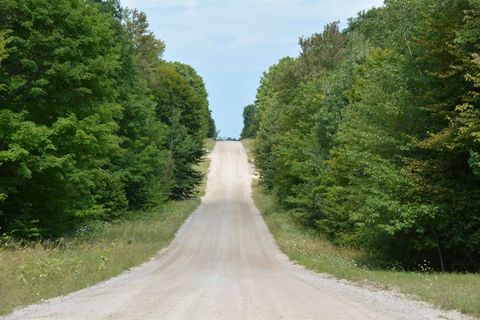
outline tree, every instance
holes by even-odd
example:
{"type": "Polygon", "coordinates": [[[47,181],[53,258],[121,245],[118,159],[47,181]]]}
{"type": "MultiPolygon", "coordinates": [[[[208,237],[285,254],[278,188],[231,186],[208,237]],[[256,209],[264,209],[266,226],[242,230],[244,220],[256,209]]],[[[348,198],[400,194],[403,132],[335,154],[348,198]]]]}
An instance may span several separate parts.
{"type": "Polygon", "coordinates": [[[118,127],[116,120],[121,114],[122,108],[116,101],[115,77],[119,67],[118,47],[114,40],[113,21],[108,15],[99,12],[96,6],[88,6],[80,0],[50,2],[42,0],[29,1],[4,1],[0,6],[2,29],[10,29],[12,38],[8,46],[9,54],[2,62],[0,69],[0,81],[5,89],[0,92],[2,126],[0,135],[2,180],[0,187],[6,198],[1,204],[3,213],[2,230],[21,233],[29,228],[47,235],[59,234],[86,218],[109,216],[125,205],[121,181],[106,168],[112,157],[120,151],[120,140],[116,134],[118,127]]]}
{"type": "Polygon", "coordinates": [[[312,155],[316,153],[315,144],[312,128],[315,122],[314,116],[320,109],[324,94],[324,86],[335,65],[343,59],[343,53],[346,42],[346,36],[339,31],[337,22],[326,26],[323,33],[300,39],[301,53],[297,59],[285,59],[275,66],[265,75],[258,92],[254,120],[258,119],[257,144],[257,161],[266,185],[273,189],[280,202],[288,207],[302,210],[312,206],[311,192],[313,179],[316,175],[315,166],[312,155]]]}
{"type": "Polygon", "coordinates": [[[166,147],[170,150],[174,167],[173,172],[174,182],[171,193],[171,198],[178,199],[191,197],[195,192],[196,187],[201,179],[201,174],[193,167],[201,161],[204,154],[203,141],[207,137],[210,113],[209,113],[207,96],[204,86],[203,81],[190,66],[177,63],[171,63],[163,62],[158,66],[152,91],[155,98],[157,117],[169,126],[166,147]]]}
{"type": "Polygon", "coordinates": [[[295,59],[289,57],[281,59],[276,65],[271,67],[263,76],[260,82],[260,86],[257,90],[255,105],[256,105],[256,116],[258,120],[258,128],[254,148],[256,164],[260,169],[263,184],[266,188],[271,190],[274,186],[275,182],[275,177],[276,148],[279,137],[285,132],[281,122],[283,109],[294,96],[294,92],[296,84],[299,79],[295,71],[295,59]]]}
{"type": "Polygon", "coordinates": [[[125,8],[122,15],[124,27],[132,42],[134,51],[135,61],[141,73],[149,85],[154,85],[155,74],[159,63],[163,55],[165,48],[164,42],[155,38],[153,32],[148,29],[149,25],[145,13],[138,10],[125,8]]]}
{"type": "Polygon", "coordinates": [[[254,138],[256,134],[255,112],[255,105],[251,104],[246,106],[245,107],[243,111],[243,124],[244,124],[240,137],[242,139],[250,138],[254,138]]]}
{"type": "Polygon", "coordinates": [[[475,173],[475,156],[479,149],[479,143],[474,139],[479,127],[480,119],[475,98],[478,94],[478,88],[475,84],[475,55],[478,51],[478,23],[473,23],[479,16],[479,7],[477,1],[457,1],[431,3],[425,11],[415,43],[414,49],[418,56],[417,61],[425,79],[420,85],[421,107],[428,111],[430,120],[426,128],[426,134],[418,142],[418,146],[425,152],[417,169],[427,187],[423,195],[424,201],[433,202],[437,207],[437,222],[434,227],[444,258],[444,264],[459,269],[472,268],[471,257],[480,257],[479,243],[480,225],[478,218],[480,214],[480,179],[475,173]]]}
{"type": "Polygon", "coordinates": [[[309,37],[301,37],[299,40],[301,51],[300,57],[305,69],[304,72],[314,77],[324,72],[332,70],[339,65],[343,58],[344,50],[347,41],[347,37],[339,30],[339,22],[334,22],[326,25],[322,33],[316,33],[309,37]]]}
{"type": "MultiPolygon", "coordinates": [[[[215,125],[208,107],[208,95],[203,80],[192,67],[178,62],[170,63],[166,62],[161,59],[165,46],[163,42],[156,39],[152,32],[148,28],[149,26],[144,13],[137,10],[125,9],[123,13],[123,24],[133,44],[134,57],[140,72],[152,94],[157,121],[166,125],[164,139],[160,133],[159,139],[164,141],[162,145],[169,152],[163,156],[164,164],[155,167],[165,168],[165,175],[160,179],[157,174],[156,180],[164,181],[156,186],[165,185],[156,193],[167,194],[173,198],[177,199],[190,197],[195,193],[195,189],[201,179],[200,173],[193,168],[199,163],[204,154],[203,147],[203,140],[208,136],[212,137],[216,134],[215,125]]],[[[160,148],[157,142],[156,149],[160,148]]]]}
{"type": "Polygon", "coordinates": [[[480,91],[480,45],[477,40],[480,35],[480,29],[477,22],[480,17],[480,3],[477,1],[469,1],[469,7],[465,12],[464,23],[461,29],[457,31],[454,48],[455,55],[461,63],[452,66],[452,68],[459,69],[465,68],[462,74],[468,86],[468,90],[462,94],[462,103],[457,105],[455,109],[457,115],[450,125],[455,128],[456,135],[455,139],[469,154],[468,162],[473,172],[476,176],[480,176],[480,91]]]}
{"type": "Polygon", "coordinates": [[[208,126],[207,137],[216,140],[218,137],[218,133],[214,119],[213,120],[212,110],[209,109],[208,112],[209,113],[208,118],[208,126]]]}

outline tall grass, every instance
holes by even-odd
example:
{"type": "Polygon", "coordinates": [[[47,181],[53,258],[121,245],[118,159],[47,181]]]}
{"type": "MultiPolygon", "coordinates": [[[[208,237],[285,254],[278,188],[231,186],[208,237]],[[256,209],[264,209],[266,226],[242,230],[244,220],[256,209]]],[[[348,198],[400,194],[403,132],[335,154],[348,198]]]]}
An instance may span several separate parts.
{"type": "MultiPolygon", "coordinates": [[[[256,205],[262,214],[267,225],[274,237],[280,249],[294,261],[314,271],[330,274],[339,279],[345,279],[371,287],[383,289],[392,289],[428,302],[448,310],[455,309],[467,314],[480,317],[480,274],[438,273],[432,271],[427,265],[419,266],[417,272],[405,271],[398,269],[377,269],[369,266],[376,265],[375,261],[368,261],[369,257],[363,252],[349,248],[335,246],[323,238],[317,233],[299,224],[292,214],[278,205],[272,195],[263,191],[258,181],[254,181],[253,190],[253,197],[256,205]]],[[[251,149],[252,141],[243,144],[251,149]]]]}
{"type": "MultiPolygon", "coordinates": [[[[84,288],[119,274],[124,271],[145,261],[159,250],[169,244],[178,229],[193,210],[200,204],[199,197],[189,200],[170,202],[147,212],[136,212],[122,220],[111,223],[96,223],[84,227],[73,237],[52,242],[38,242],[23,247],[13,242],[5,244],[0,248],[0,314],[6,314],[19,307],[84,288]]],[[[208,170],[209,162],[207,158],[199,167],[205,174],[208,170]]],[[[199,195],[203,195],[205,186],[205,178],[199,190],[199,195]]],[[[213,143],[209,140],[207,144],[211,151],[213,143]]]]}

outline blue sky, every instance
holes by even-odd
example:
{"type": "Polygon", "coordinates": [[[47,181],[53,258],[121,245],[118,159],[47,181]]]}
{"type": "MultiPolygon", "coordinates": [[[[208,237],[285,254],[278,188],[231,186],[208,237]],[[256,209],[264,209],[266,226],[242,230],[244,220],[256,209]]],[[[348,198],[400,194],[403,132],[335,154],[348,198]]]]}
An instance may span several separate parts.
{"type": "Polygon", "coordinates": [[[124,7],[137,8],[145,12],[149,20],[150,28],[157,37],[165,41],[166,45],[165,60],[178,61],[192,65],[204,79],[209,95],[210,106],[221,136],[226,137],[238,137],[243,126],[242,112],[244,106],[253,102],[262,73],[284,56],[297,56],[299,52],[298,38],[322,31],[325,24],[332,21],[340,21],[343,28],[346,24],[346,20],[362,10],[381,5],[384,0],[214,0],[120,0],[124,7]]]}

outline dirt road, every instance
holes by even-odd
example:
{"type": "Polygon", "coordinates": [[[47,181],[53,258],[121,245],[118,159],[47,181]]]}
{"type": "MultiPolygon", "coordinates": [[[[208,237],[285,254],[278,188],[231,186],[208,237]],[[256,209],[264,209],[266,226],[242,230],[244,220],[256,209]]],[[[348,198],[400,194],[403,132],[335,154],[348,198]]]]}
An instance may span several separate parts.
{"type": "Polygon", "coordinates": [[[111,280],[75,293],[18,311],[7,319],[232,319],[349,319],[438,319],[440,312],[420,303],[403,300],[390,293],[380,291],[374,292],[312,273],[291,263],[277,248],[250,196],[251,175],[245,152],[240,142],[218,142],[211,156],[212,161],[208,181],[207,192],[200,206],[184,225],[168,249],[146,264],[111,280]]]}

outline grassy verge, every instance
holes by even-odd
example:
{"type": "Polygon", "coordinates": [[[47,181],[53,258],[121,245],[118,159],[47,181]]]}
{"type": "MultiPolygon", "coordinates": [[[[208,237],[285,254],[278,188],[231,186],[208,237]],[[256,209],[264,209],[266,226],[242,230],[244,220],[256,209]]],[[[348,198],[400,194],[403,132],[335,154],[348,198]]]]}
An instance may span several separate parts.
{"type": "MultiPolygon", "coordinates": [[[[373,287],[385,289],[393,289],[431,303],[445,309],[456,309],[464,313],[475,316],[480,316],[480,274],[436,273],[427,271],[409,272],[394,270],[370,269],[360,262],[366,257],[361,252],[351,249],[338,247],[333,245],[315,233],[298,224],[292,216],[285,210],[277,205],[272,196],[262,191],[256,180],[253,187],[253,197],[257,207],[262,212],[264,219],[281,250],[290,257],[290,259],[312,270],[329,274],[341,279],[345,279],[373,287]]],[[[251,146],[251,141],[247,141],[245,147],[251,146]]]]}
{"type": "Polygon", "coordinates": [[[216,141],[212,139],[206,139],[205,142],[205,148],[207,152],[211,152],[212,151],[214,146],[215,146],[216,141]]]}
{"type": "MultiPolygon", "coordinates": [[[[91,285],[119,274],[124,271],[145,261],[160,249],[168,245],[173,238],[175,233],[192,211],[199,205],[200,199],[195,199],[168,203],[147,212],[137,213],[131,217],[115,223],[104,223],[91,225],[78,235],[73,238],[54,243],[39,243],[26,247],[0,248],[0,314],[5,314],[10,312],[15,308],[23,306],[45,299],[66,294],[91,285]]],[[[208,170],[208,158],[199,167],[205,174],[208,170]]],[[[199,194],[203,196],[205,185],[205,180],[200,187],[199,194]]],[[[210,151],[213,147],[212,141],[206,142],[210,151]]]]}

